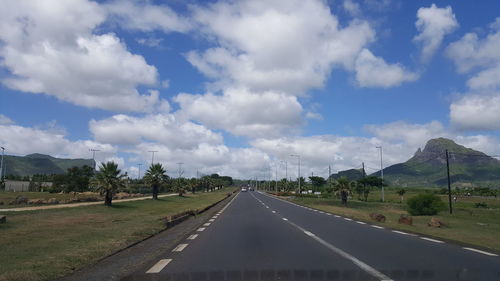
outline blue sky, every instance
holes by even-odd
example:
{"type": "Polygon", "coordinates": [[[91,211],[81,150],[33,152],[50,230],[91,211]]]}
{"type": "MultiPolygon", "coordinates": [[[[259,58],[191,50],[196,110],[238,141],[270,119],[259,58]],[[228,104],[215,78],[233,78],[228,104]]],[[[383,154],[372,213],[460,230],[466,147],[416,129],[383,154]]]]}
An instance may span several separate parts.
{"type": "Polygon", "coordinates": [[[177,172],[177,162],[184,162],[187,176],[216,172],[242,178],[265,177],[278,165],[280,178],[283,168],[282,161],[289,161],[292,170],[295,160],[289,154],[301,154],[304,172],[325,175],[329,164],[335,171],[359,166],[362,161],[373,167],[378,165],[376,146],[383,145],[386,165],[405,161],[430,138],[447,137],[467,146],[492,154],[500,154],[500,3],[496,1],[399,1],[395,0],[277,1],[98,1],[79,0],[65,1],[6,1],[0,13],[0,143],[10,155],[24,155],[37,152],[62,157],[90,157],[89,149],[99,149],[97,161],[115,161],[133,177],[137,175],[137,164],[150,165],[150,150],[158,150],[156,161],[163,163],[172,175],[177,172]]]}

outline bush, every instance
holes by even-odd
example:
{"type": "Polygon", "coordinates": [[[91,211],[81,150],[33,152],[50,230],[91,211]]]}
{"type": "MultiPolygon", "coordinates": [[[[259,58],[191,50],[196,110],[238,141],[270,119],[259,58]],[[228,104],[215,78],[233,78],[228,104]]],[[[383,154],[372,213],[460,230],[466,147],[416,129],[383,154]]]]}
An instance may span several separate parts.
{"type": "Polygon", "coordinates": [[[416,216],[425,215],[436,215],[438,212],[446,209],[446,205],[439,197],[434,194],[420,194],[416,196],[411,198],[407,202],[408,208],[408,212],[412,215],[416,216]]]}
{"type": "Polygon", "coordinates": [[[484,202],[478,202],[480,203],[475,203],[475,208],[488,208],[487,204],[484,202]]]}

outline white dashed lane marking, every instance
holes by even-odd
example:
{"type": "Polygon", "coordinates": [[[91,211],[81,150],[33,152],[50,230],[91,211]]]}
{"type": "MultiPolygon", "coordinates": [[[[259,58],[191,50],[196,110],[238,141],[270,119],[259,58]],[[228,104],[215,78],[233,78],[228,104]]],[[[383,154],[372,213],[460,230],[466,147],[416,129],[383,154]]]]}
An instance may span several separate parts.
{"type": "Polygon", "coordinates": [[[199,232],[201,232],[205,230],[205,228],[203,227],[201,227],[196,230],[199,232]]]}
{"type": "Polygon", "coordinates": [[[198,236],[198,234],[192,234],[194,235],[190,235],[187,239],[189,240],[193,240],[197,238],[198,236]]]}
{"type": "Polygon", "coordinates": [[[472,248],[464,247],[462,248],[464,249],[475,252],[490,256],[499,256],[496,254],[492,253],[476,249],[472,248]]]}
{"type": "Polygon", "coordinates": [[[371,225],[371,227],[372,227],[380,229],[385,229],[383,227],[375,225],[371,225]]]}
{"type": "Polygon", "coordinates": [[[180,252],[184,250],[188,245],[189,244],[180,244],[171,251],[173,252],[180,252]]]}
{"type": "Polygon", "coordinates": [[[272,213],[276,213],[277,212],[273,210],[272,213]]]}
{"type": "Polygon", "coordinates": [[[161,259],[152,267],[145,273],[157,273],[159,272],[167,265],[173,260],[171,259],[161,259]]]}
{"type": "Polygon", "coordinates": [[[445,243],[442,241],[433,239],[425,237],[420,237],[421,239],[437,243],[445,243]]]}
{"type": "Polygon", "coordinates": [[[209,226],[210,226],[211,223],[204,223],[203,226],[206,226],[204,227],[209,226]]]}
{"type": "Polygon", "coordinates": [[[209,219],[209,222],[214,222],[216,220],[214,219],[209,219]]]}
{"type": "Polygon", "coordinates": [[[353,220],[349,218],[344,218],[344,220],[351,221],[353,220]]]}
{"type": "Polygon", "coordinates": [[[404,235],[412,236],[416,236],[416,235],[400,231],[394,230],[392,230],[392,232],[404,235]]]}
{"type": "Polygon", "coordinates": [[[359,221],[356,221],[356,223],[360,224],[364,224],[363,225],[367,223],[359,221]]]}
{"type": "Polygon", "coordinates": [[[286,218],[281,218],[285,221],[288,221],[288,219],[286,218]]]}

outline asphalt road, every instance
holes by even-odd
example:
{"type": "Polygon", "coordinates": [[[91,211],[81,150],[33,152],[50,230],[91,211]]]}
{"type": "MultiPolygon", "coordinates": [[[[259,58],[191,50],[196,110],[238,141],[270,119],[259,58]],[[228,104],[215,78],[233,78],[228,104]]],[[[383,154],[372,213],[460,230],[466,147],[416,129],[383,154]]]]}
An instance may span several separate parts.
{"type": "Polygon", "coordinates": [[[487,252],[478,252],[441,241],[383,228],[306,208],[257,192],[241,192],[223,209],[172,249],[166,252],[159,260],[145,266],[123,280],[280,280],[482,280],[500,280],[500,257],[491,255],[487,252]]]}

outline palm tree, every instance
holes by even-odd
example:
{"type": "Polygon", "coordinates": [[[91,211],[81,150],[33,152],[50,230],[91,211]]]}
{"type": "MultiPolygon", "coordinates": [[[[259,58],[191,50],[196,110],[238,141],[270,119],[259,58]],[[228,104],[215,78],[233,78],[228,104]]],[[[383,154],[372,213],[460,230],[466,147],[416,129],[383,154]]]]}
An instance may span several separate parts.
{"type": "Polygon", "coordinates": [[[336,189],[339,194],[340,194],[342,202],[343,205],[347,205],[347,200],[349,192],[350,194],[351,183],[346,177],[342,177],[338,179],[336,183],[336,189]]]}
{"type": "Polygon", "coordinates": [[[119,169],[117,164],[111,161],[112,162],[103,163],[99,168],[99,170],[91,180],[91,184],[94,190],[99,192],[101,195],[105,195],[105,200],[104,204],[107,206],[111,206],[114,193],[120,188],[124,187],[124,178],[128,175],[124,174],[121,174],[121,170],[119,169]]]}
{"type": "Polygon", "coordinates": [[[146,172],[144,176],[144,181],[152,186],[152,189],[153,199],[158,199],[159,188],[161,184],[167,182],[169,177],[166,175],[166,171],[163,166],[159,163],[155,164],[152,164],[146,172]]]}

